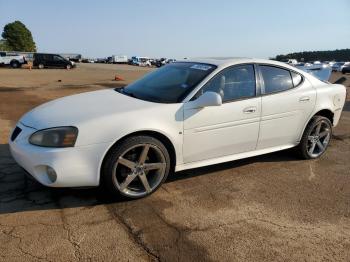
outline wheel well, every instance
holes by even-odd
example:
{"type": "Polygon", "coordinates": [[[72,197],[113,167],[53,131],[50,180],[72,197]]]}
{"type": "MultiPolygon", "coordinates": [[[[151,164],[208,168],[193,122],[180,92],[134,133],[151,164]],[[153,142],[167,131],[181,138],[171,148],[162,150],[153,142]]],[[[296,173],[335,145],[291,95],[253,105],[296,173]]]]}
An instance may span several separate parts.
{"type": "Polygon", "coordinates": [[[334,117],[334,113],[331,111],[327,109],[323,109],[325,110],[322,110],[316,113],[315,115],[323,116],[324,117],[328,118],[331,122],[333,124],[334,117]]]}
{"type": "Polygon", "coordinates": [[[106,158],[106,157],[114,147],[118,146],[121,142],[130,137],[139,136],[149,136],[157,139],[164,144],[164,145],[168,151],[170,158],[171,165],[170,169],[172,173],[175,169],[176,161],[176,154],[175,149],[172,143],[169,138],[162,134],[158,132],[154,131],[139,131],[127,135],[121,138],[112,145],[105,155],[101,165],[102,167],[106,158]]]}
{"type": "Polygon", "coordinates": [[[11,63],[15,63],[13,62],[19,63],[19,61],[15,59],[14,59],[9,62],[11,63]]]}

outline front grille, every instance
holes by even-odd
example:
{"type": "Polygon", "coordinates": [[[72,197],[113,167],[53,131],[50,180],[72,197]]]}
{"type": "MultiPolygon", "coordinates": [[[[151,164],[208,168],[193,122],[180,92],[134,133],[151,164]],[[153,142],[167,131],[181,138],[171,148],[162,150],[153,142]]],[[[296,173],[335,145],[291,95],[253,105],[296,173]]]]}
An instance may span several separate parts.
{"type": "Polygon", "coordinates": [[[17,138],[20,133],[21,133],[22,129],[17,126],[16,127],[13,132],[11,136],[11,141],[13,141],[17,138]]]}

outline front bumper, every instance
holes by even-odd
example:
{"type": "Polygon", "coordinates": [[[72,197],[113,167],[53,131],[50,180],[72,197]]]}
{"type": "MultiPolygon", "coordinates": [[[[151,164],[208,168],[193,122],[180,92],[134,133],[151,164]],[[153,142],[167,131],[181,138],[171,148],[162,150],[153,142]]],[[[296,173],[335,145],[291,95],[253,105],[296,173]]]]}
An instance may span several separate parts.
{"type": "Polygon", "coordinates": [[[75,187],[96,186],[99,184],[100,172],[100,168],[104,155],[108,149],[110,143],[103,143],[77,147],[63,148],[48,148],[31,145],[28,141],[29,136],[37,130],[25,126],[20,123],[16,125],[22,129],[22,131],[14,141],[9,141],[10,150],[12,155],[18,164],[34,177],[37,181],[46,186],[55,187],[75,187]],[[53,182],[48,173],[48,167],[52,168],[56,174],[56,178],[53,182]]]}

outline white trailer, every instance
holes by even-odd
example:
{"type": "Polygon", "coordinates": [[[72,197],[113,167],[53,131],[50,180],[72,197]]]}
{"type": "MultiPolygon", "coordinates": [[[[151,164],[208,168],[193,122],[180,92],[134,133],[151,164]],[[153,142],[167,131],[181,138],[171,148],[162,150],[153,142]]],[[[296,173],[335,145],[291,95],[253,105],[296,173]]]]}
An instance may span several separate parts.
{"type": "Polygon", "coordinates": [[[112,55],[109,60],[109,63],[114,63],[114,64],[118,63],[122,64],[126,63],[124,64],[128,63],[128,57],[125,55],[112,55]]]}

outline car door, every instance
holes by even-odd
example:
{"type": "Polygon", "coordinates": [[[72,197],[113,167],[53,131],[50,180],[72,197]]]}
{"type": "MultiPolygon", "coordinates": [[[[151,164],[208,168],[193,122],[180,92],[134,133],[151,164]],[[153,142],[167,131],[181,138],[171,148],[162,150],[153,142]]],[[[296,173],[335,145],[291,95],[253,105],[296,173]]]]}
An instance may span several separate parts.
{"type": "Polygon", "coordinates": [[[268,65],[258,65],[262,83],[262,109],[260,129],[259,139],[257,149],[262,149],[281,146],[291,146],[297,143],[304,128],[305,124],[313,110],[316,99],[316,91],[310,82],[300,74],[291,70],[285,68],[268,65]]]}
{"type": "Polygon", "coordinates": [[[59,68],[65,67],[66,62],[61,56],[57,55],[53,55],[53,66],[59,68]]]}
{"type": "Polygon", "coordinates": [[[221,106],[215,106],[198,109],[190,109],[190,106],[184,105],[184,139],[183,152],[184,162],[186,163],[221,157],[249,151],[255,150],[258,138],[261,107],[261,97],[257,96],[257,84],[254,65],[250,64],[245,64],[231,67],[223,70],[212,78],[192,99],[193,100],[197,98],[206,91],[214,91],[221,95],[223,103],[221,106]]]}

